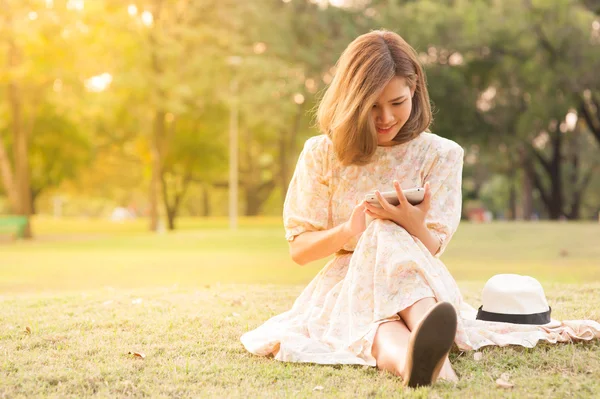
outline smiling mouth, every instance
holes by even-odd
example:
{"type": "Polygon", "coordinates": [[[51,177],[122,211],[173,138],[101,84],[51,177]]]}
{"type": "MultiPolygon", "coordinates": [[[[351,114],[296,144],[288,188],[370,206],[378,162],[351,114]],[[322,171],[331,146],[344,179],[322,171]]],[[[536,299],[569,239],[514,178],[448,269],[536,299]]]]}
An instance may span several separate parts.
{"type": "Polygon", "coordinates": [[[391,132],[393,128],[398,124],[396,123],[386,128],[384,128],[376,127],[377,132],[380,134],[387,134],[391,132]]]}

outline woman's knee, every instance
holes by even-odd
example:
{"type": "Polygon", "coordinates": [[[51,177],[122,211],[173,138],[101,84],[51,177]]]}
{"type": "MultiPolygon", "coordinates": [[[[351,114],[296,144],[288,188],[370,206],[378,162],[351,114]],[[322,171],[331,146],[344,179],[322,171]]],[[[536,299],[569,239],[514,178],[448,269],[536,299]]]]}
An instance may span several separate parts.
{"type": "Polygon", "coordinates": [[[437,302],[434,297],[427,297],[421,299],[417,301],[412,305],[398,313],[410,331],[414,330],[420,321],[430,308],[434,306],[437,302]]]}

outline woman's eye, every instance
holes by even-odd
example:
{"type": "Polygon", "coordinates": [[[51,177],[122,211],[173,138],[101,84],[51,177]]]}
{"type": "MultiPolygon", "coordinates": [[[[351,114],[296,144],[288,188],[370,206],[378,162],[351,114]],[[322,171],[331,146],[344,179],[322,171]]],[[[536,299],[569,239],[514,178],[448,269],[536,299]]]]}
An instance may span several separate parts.
{"type": "Polygon", "coordinates": [[[397,106],[401,105],[405,102],[403,101],[401,102],[397,102],[392,104],[392,105],[397,106]]]}

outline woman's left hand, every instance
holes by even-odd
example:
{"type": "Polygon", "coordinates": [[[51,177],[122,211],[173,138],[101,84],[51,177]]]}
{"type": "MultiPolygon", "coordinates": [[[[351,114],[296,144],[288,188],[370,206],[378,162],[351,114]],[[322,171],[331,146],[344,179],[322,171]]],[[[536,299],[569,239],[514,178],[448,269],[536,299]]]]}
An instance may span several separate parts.
{"type": "Polygon", "coordinates": [[[379,191],[376,191],[376,195],[382,208],[366,203],[365,211],[366,214],[375,219],[391,220],[406,230],[412,235],[417,236],[426,226],[425,219],[431,205],[431,194],[428,181],[425,185],[425,192],[423,201],[417,205],[410,204],[403,193],[398,181],[394,181],[394,187],[399,200],[399,205],[395,206],[391,204],[381,195],[379,191]]]}

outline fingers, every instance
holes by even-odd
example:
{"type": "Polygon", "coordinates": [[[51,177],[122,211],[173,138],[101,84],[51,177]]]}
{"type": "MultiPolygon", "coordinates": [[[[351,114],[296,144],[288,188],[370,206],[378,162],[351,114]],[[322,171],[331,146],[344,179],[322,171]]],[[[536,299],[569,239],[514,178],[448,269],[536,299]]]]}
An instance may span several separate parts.
{"type": "Polygon", "coordinates": [[[419,206],[422,210],[427,211],[430,209],[431,203],[431,196],[432,198],[431,190],[429,182],[426,182],[424,186],[425,190],[424,198],[420,205],[419,206]]]}
{"type": "Polygon", "coordinates": [[[399,182],[396,180],[394,180],[393,184],[400,203],[400,205],[407,205],[408,203],[408,201],[405,196],[403,192],[399,182]]]}
{"type": "Polygon", "coordinates": [[[376,215],[379,217],[384,217],[387,212],[383,209],[379,207],[369,203],[365,203],[365,212],[371,215],[376,215]]]}
{"type": "Polygon", "coordinates": [[[369,216],[374,219],[384,219],[383,217],[372,212],[368,210],[365,210],[365,214],[369,216]]]}
{"type": "Polygon", "coordinates": [[[389,210],[394,207],[383,197],[379,191],[376,191],[375,194],[382,208],[386,210],[389,210]]]}

